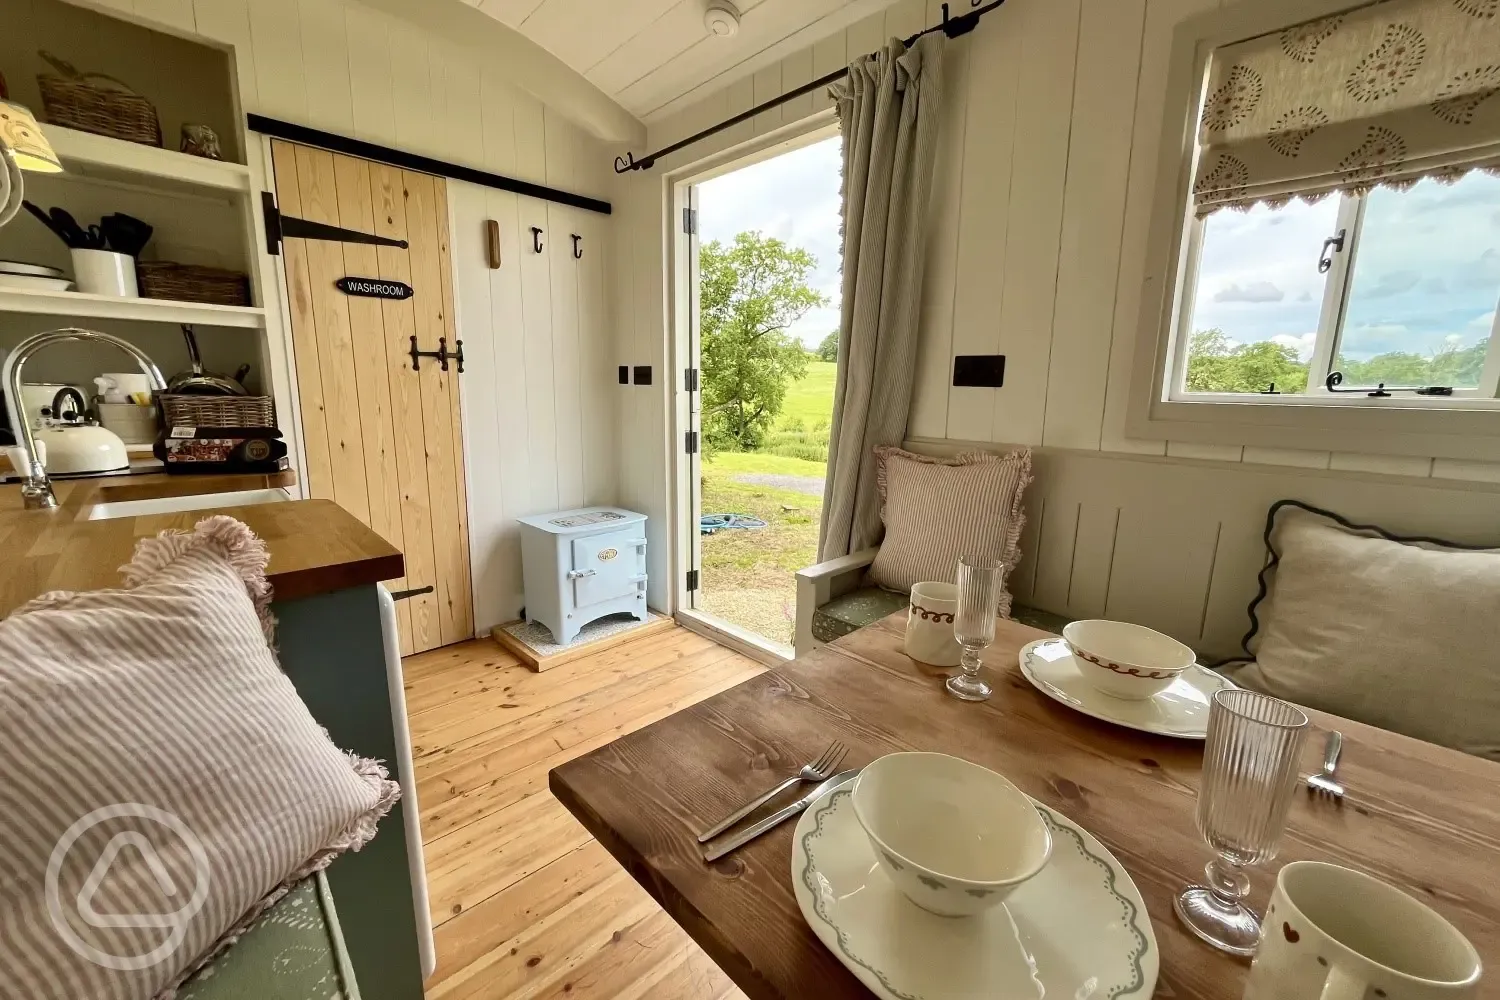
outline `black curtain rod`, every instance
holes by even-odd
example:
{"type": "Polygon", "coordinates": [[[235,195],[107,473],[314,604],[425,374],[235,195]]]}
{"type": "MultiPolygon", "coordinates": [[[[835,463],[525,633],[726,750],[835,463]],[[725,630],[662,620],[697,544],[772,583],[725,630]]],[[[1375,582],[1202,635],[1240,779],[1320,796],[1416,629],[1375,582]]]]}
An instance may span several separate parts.
{"type": "Polygon", "coordinates": [[[428,157],[410,153],[328,132],[251,113],[247,115],[248,129],[262,134],[420,172],[450,178],[607,215],[612,213],[612,203],[428,157]]]}
{"type": "MultiPolygon", "coordinates": [[[[752,118],[757,115],[833,83],[847,76],[848,71],[846,67],[785,93],[666,147],[645,155],[637,161],[632,152],[615,158],[615,173],[622,174],[634,170],[649,170],[660,157],[669,155],[752,118]]],[[[983,15],[1001,6],[1006,0],[996,0],[979,7],[980,0],[968,0],[974,9],[955,17],[949,17],[949,4],[942,3],[942,21],[903,40],[903,44],[908,47],[925,35],[941,31],[951,40],[973,31],[983,15]]]]}

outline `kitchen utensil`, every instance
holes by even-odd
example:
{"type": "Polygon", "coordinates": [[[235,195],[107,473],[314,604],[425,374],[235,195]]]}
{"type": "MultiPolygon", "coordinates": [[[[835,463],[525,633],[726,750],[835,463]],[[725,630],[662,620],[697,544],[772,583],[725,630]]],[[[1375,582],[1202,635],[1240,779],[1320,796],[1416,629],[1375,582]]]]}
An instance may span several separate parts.
{"type": "Polygon", "coordinates": [[[1339,731],[1330,731],[1326,740],[1322,771],[1308,777],[1306,784],[1309,792],[1341,803],[1346,789],[1336,780],[1336,772],[1342,748],[1342,737],[1339,731]]]}
{"type": "Polygon", "coordinates": [[[71,236],[68,229],[60,224],[35,204],[24,200],[23,207],[68,246],[72,248],[71,236]]]}
{"type": "Polygon", "coordinates": [[[16,261],[0,260],[0,274],[6,274],[20,276],[32,276],[54,278],[65,278],[65,270],[44,265],[16,261]]]}
{"type": "Polygon", "coordinates": [[[973,916],[997,904],[1042,870],[1052,853],[1051,834],[1029,798],[1002,776],[979,765],[941,753],[899,753],[883,756],[864,768],[853,793],[853,808],[887,876],[906,897],[923,909],[944,917],[973,916]]]}
{"type": "Polygon", "coordinates": [[[705,843],[723,832],[777,795],[802,782],[826,780],[833,775],[847,753],[847,749],[842,743],[834,741],[815,762],[807,763],[795,774],[763,794],[753,799],[698,836],[698,843],[705,843]]]}
{"type": "Polygon", "coordinates": [[[98,249],[91,245],[91,236],[81,228],[72,215],[61,207],[55,206],[48,211],[53,222],[55,229],[70,249],[98,249]]]}
{"type": "Polygon", "coordinates": [[[1203,740],[1206,736],[1212,696],[1219,690],[1233,688],[1234,684],[1216,673],[1196,664],[1188,668],[1169,687],[1147,699],[1125,700],[1103,694],[1083,677],[1080,665],[1062,639],[1034,640],[1019,651],[1020,669],[1026,680],[1048,697],[1085,715],[1139,731],[1188,739],[1203,740]]]}
{"type": "Polygon", "coordinates": [[[1308,716],[1295,706],[1244,688],[1216,692],[1211,710],[1195,818],[1200,834],[1218,854],[1206,867],[1207,885],[1191,886],[1174,900],[1174,908],[1181,921],[1200,938],[1225,952],[1247,956],[1254,953],[1261,930],[1260,919],[1244,904],[1251,884],[1242,867],[1267,861],[1276,855],[1297,774],[1299,754],[1309,726],[1308,716]]]}
{"type": "Polygon", "coordinates": [[[1456,1000],[1474,995],[1483,970],[1476,949],[1450,922],[1416,898],[1374,877],[1339,866],[1320,862],[1299,861],[1287,864],[1279,871],[1267,915],[1267,925],[1248,979],[1244,1000],[1361,1000],[1368,996],[1398,1000],[1456,1000]]]}
{"type": "Polygon", "coordinates": [[[800,799],[757,822],[736,832],[722,842],[705,850],[704,855],[705,861],[712,862],[735,850],[802,812],[831,788],[850,780],[860,773],[859,769],[853,769],[841,773],[816,786],[800,799]]]}
{"type": "Polygon", "coordinates": [[[945,689],[954,697],[968,701],[983,701],[991,696],[992,686],[978,677],[981,650],[994,641],[996,612],[1001,580],[1001,565],[998,561],[961,558],[958,569],[958,609],[955,624],[955,636],[963,650],[960,662],[961,673],[948,678],[945,689]]]}
{"type": "Polygon", "coordinates": [[[972,998],[1107,998],[1145,1000],[1156,990],[1161,953],[1143,899],[1125,868],[1090,832],[1044,804],[1034,804],[1055,845],[1050,859],[1041,872],[1014,892],[1003,905],[964,920],[941,917],[918,908],[894,886],[853,812],[853,787],[845,784],[825,794],[801,816],[792,838],[790,885],[807,924],[831,954],[879,1000],[968,1000],[972,998]]]}
{"type": "Polygon", "coordinates": [[[4,273],[0,273],[0,287],[34,291],[67,291],[73,287],[73,282],[65,278],[50,277],[34,275],[20,275],[4,273]]]}
{"type": "Polygon", "coordinates": [[[1070,623],[1063,628],[1063,637],[1077,659],[1083,676],[1104,694],[1127,700],[1146,699],[1166,688],[1196,660],[1193,650],[1172,638],[1145,627],[1131,623],[1102,620],[1083,620],[1070,623]]]}
{"type": "Polygon", "coordinates": [[[78,290],[83,293],[128,298],[139,297],[134,259],[124,254],[100,249],[86,249],[76,248],[70,251],[78,290]]]}
{"type": "Polygon", "coordinates": [[[102,219],[100,225],[109,248],[113,251],[135,257],[139,255],[151,238],[154,232],[153,227],[141,220],[123,213],[115,213],[102,219]]]}
{"type": "Polygon", "coordinates": [[[191,325],[184,323],[181,327],[189,356],[191,371],[177,374],[168,383],[168,393],[195,395],[247,395],[245,388],[238,382],[223,375],[204,371],[195,333],[191,325]]]}
{"type": "Polygon", "coordinates": [[[933,666],[950,667],[959,665],[962,653],[954,633],[954,623],[958,608],[958,589],[954,584],[938,582],[922,582],[914,585],[911,592],[903,647],[906,654],[916,661],[933,666]]]}
{"type": "Polygon", "coordinates": [[[128,468],[129,460],[125,445],[118,435],[102,427],[80,423],[59,424],[51,423],[36,431],[35,435],[38,442],[45,445],[47,458],[44,466],[49,474],[87,473],[105,472],[128,468]]]}

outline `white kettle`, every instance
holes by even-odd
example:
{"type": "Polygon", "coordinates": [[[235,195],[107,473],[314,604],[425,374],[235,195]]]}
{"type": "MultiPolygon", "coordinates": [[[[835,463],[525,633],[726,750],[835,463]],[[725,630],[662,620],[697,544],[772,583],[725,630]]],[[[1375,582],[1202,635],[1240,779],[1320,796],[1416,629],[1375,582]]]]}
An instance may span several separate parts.
{"type": "Polygon", "coordinates": [[[35,430],[34,437],[44,458],[43,465],[49,474],[95,473],[128,469],[129,459],[123,440],[116,434],[100,426],[83,422],[78,418],[82,405],[82,395],[69,386],[58,392],[54,400],[54,415],[35,430]],[[77,403],[64,419],[62,414],[69,401],[67,397],[72,397],[77,403]]]}

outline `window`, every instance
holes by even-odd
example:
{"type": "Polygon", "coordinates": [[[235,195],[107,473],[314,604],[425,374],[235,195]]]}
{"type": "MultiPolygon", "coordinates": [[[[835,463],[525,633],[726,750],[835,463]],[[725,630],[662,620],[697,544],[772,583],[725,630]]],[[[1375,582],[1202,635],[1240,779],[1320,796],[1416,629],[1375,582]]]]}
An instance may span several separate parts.
{"type": "Polygon", "coordinates": [[[1168,398],[1197,400],[1216,393],[1270,400],[1289,395],[1316,397],[1355,396],[1364,401],[1376,386],[1451,388],[1452,394],[1424,396],[1435,403],[1457,397],[1496,397],[1500,355],[1496,308],[1500,300],[1500,178],[1477,170],[1448,185],[1426,178],[1404,191],[1379,186],[1366,194],[1335,194],[1310,204],[1296,199],[1277,209],[1258,203],[1248,211],[1221,211],[1192,223],[1178,348],[1168,398]],[[1343,380],[1332,393],[1325,383],[1333,371],[1343,380]]]}

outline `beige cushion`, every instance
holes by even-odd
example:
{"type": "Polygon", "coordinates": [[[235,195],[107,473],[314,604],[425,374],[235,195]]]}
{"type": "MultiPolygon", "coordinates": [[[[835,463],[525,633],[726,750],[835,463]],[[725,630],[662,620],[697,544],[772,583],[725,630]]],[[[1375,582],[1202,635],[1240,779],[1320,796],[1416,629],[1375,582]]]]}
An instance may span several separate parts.
{"type": "Polygon", "coordinates": [[[0,997],[138,1000],[165,995],[299,881],[370,839],[400,791],[376,762],[354,758],[334,747],[279,668],[271,650],[265,546],[242,523],[217,515],[193,530],[142,541],[124,573],[128,589],[41,596],[0,624],[0,997]]]}
{"type": "Polygon", "coordinates": [[[1005,581],[1020,560],[1019,537],[1025,521],[1022,504],[1024,490],[1031,480],[1031,452],[1024,448],[1004,457],[984,452],[965,453],[953,459],[932,458],[888,446],[875,448],[885,536],[869,571],[870,580],[882,587],[905,592],[924,580],[954,582],[960,557],[999,560],[1003,567],[1002,592],[997,611],[1003,616],[1009,613],[1011,597],[1005,581]]]}
{"type": "Polygon", "coordinates": [[[1442,545],[1392,541],[1368,530],[1345,528],[1331,518],[1296,507],[1283,507],[1276,513],[1270,548],[1280,559],[1268,572],[1268,596],[1254,610],[1260,626],[1247,646],[1255,661],[1229,671],[1235,682],[1297,703],[1468,752],[1500,760],[1500,550],[1468,551],[1442,545]]]}

